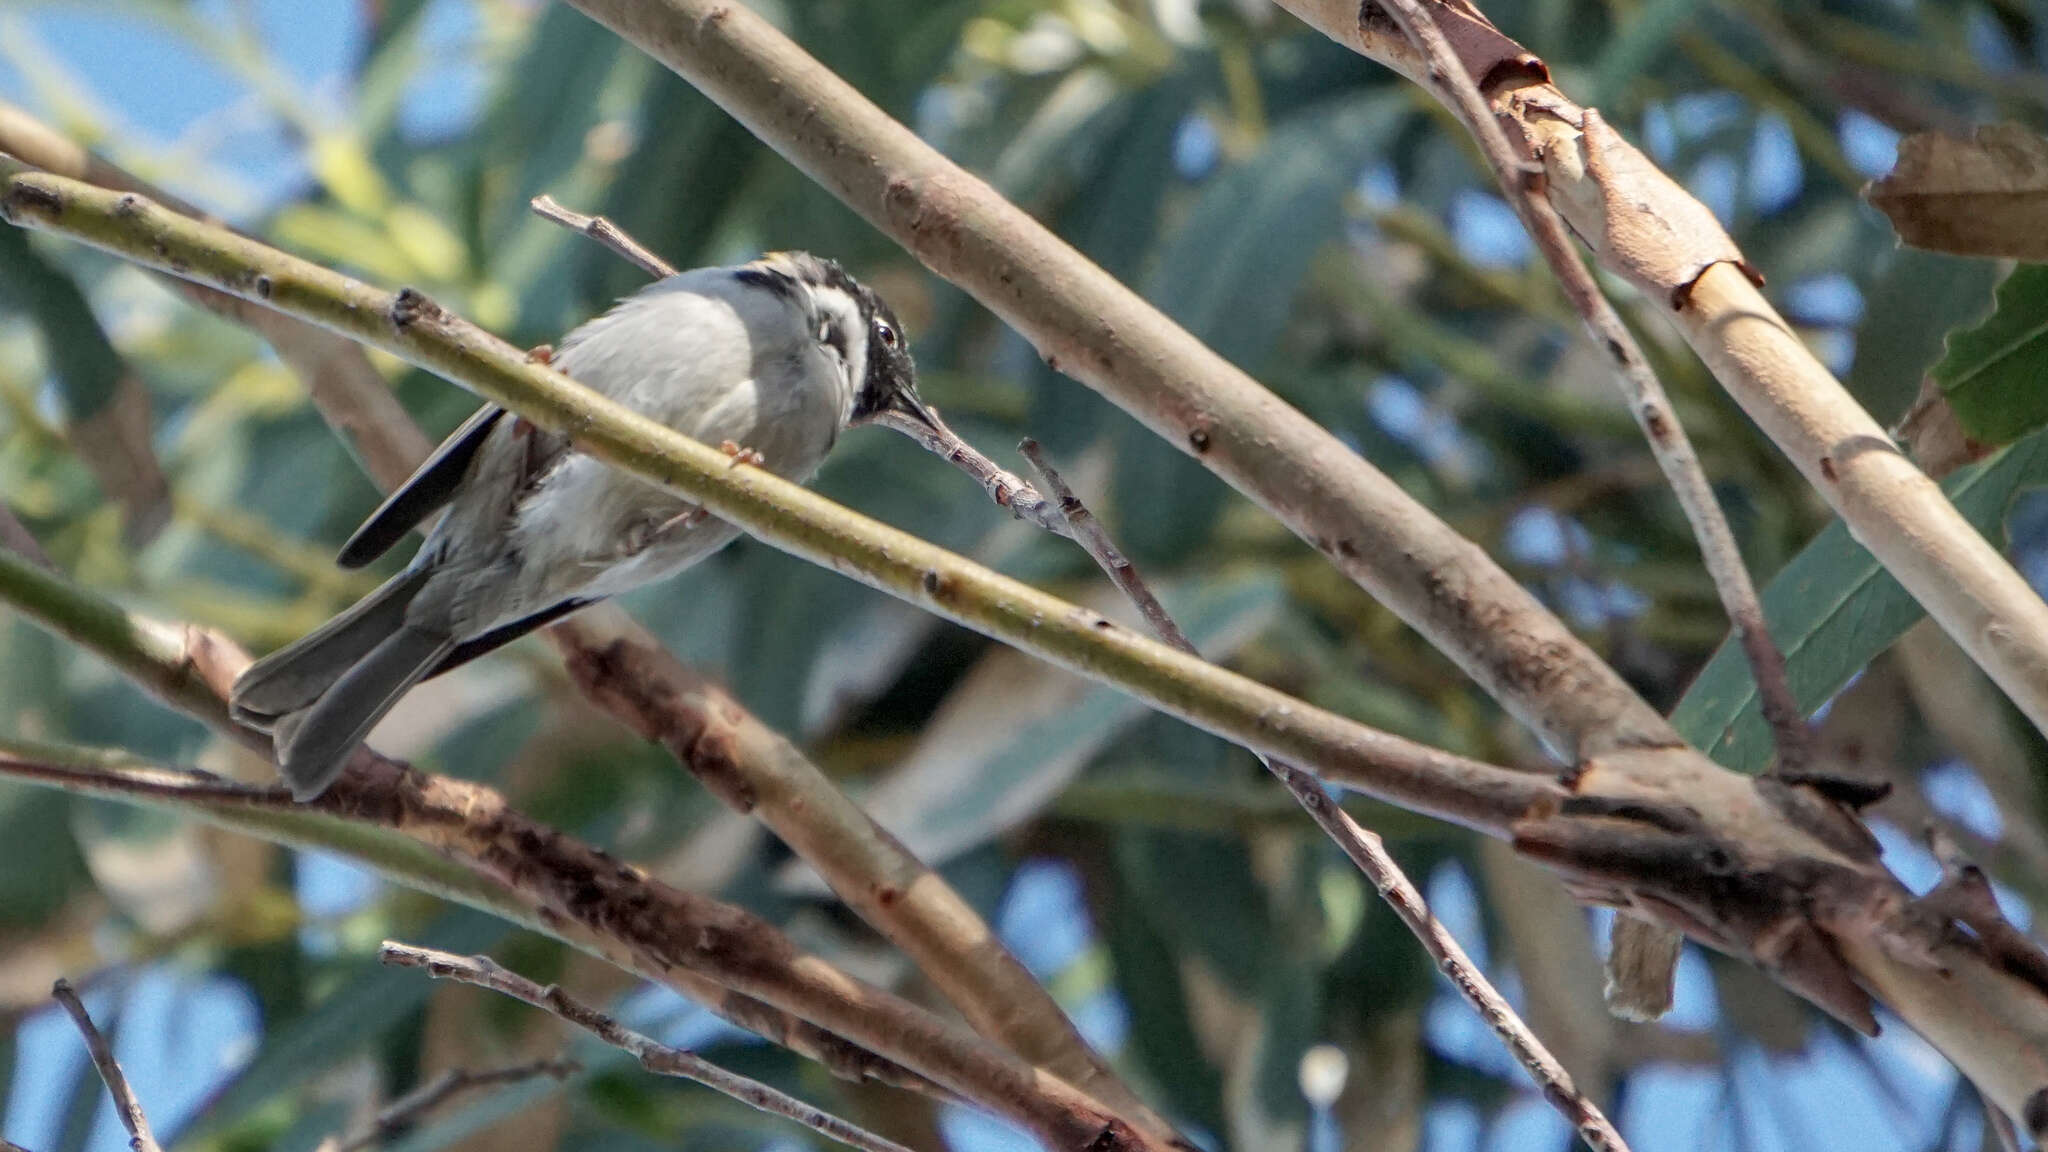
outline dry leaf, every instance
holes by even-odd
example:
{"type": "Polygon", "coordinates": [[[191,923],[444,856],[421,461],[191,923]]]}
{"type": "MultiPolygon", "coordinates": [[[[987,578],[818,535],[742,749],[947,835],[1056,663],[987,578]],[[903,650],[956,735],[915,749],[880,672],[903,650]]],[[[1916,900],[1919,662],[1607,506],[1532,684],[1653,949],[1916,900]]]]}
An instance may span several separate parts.
{"type": "Polygon", "coordinates": [[[1893,435],[1906,445],[1912,458],[1931,478],[1940,479],[1960,467],[1988,455],[1992,449],[1969,438],[1938,383],[1930,377],[1924,379],[1915,401],[1893,430],[1893,435]]]}
{"type": "Polygon", "coordinates": [[[1902,139],[1894,171],[1866,188],[1865,197],[1889,217],[1904,243],[1915,247],[1974,256],[2048,262],[2048,139],[2010,123],[1980,126],[1969,140],[1933,133],[1916,134],[1902,139]]]}

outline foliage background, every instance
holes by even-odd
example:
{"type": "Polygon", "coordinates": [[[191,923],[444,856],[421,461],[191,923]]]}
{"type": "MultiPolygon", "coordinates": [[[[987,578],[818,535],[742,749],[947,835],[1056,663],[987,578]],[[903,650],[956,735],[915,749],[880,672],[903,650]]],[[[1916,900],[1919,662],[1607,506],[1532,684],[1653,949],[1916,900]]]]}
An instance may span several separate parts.
{"type": "MultiPolygon", "coordinates": [[[[1440,745],[1497,758],[1533,755],[1521,734],[1444,660],[1221,482],[1073,382],[790,168],[681,82],[569,9],[514,0],[7,3],[0,7],[0,91],[129,167],[314,259],[426,290],[523,343],[546,342],[640,282],[630,266],[525,214],[534,193],[609,215],[682,267],[785,246],[834,254],[887,293],[913,329],[927,396],[984,448],[1044,440],[1212,654],[1315,702],[1440,745]]],[[[1386,469],[1519,574],[1660,705],[1676,705],[1724,633],[1711,587],[1646,451],[1454,124],[1421,93],[1258,3],[820,0],[765,6],[815,54],[1386,469]]],[[[746,542],[630,604],[640,619],[814,754],[985,911],[1091,1036],[1180,1121],[1229,1148],[1565,1148],[1570,1137],[1350,869],[1240,752],[769,549],[746,542]],[[1303,1054],[1350,1067],[1333,1108],[1303,1098],[1303,1054]]],[[[42,1003],[54,975],[87,976],[160,1131],[187,1148],[309,1148],[369,1100],[449,1063],[484,1064],[568,1045],[544,1019],[373,965],[382,936],[495,952],[529,972],[613,997],[646,1028],[932,1148],[1025,1147],[979,1119],[848,1086],[538,942],[317,858],[293,857],[123,809],[0,784],[0,1052],[7,1137],[41,1152],[107,1147],[120,1138],[68,1026],[42,1003]]],[[[1950,328],[1989,309],[1994,265],[1899,250],[1857,187],[1889,167],[1898,132],[2008,117],[2038,127],[2048,100],[2039,5],[1948,0],[1501,0],[1486,9],[1728,222],[1779,303],[1882,421],[1901,414],[1950,328]]],[[[117,263],[39,240],[0,262],[0,490],[67,572],[149,613],[216,624],[261,650],[299,634],[370,586],[328,558],[377,497],[289,375],[257,342],[117,263]],[[137,549],[67,424],[110,400],[66,364],[98,327],[149,395],[153,444],[174,490],[170,528],[137,549]],[[79,306],[30,308],[65,282],[84,290],[79,306]]],[[[1619,1025],[1598,1009],[1599,924],[1502,852],[1403,813],[1359,807],[1583,1082],[1600,1086],[1637,1148],[1979,1147],[1978,1104],[1940,1059],[1897,1026],[1873,1043],[1843,1034],[1746,969],[1687,954],[1678,1011],[1657,1028],[1619,1025]]],[[[1864,668],[1911,621],[1797,478],[1638,301],[1633,308],[1760,576],[1808,697],[1827,699],[1832,745],[1902,785],[1878,817],[1894,867],[1923,887],[1934,869],[1905,834],[1933,813],[1960,823],[2023,922],[2048,858],[2033,778],[2038,739],[1926,628],[1864,668]]],[[[576,702],[543,649],[525,645],[414,694],[379,743],[432,769],[494,781],[535,814],[763,912],[860,972],[915,980],[764,836],[576,702]]],[[[400,1141],[402,1147],[797,1148],[790,1128],[571,1044],[591,1071],[477,1098],[400,1141]]],[[[1112,602],[1079,552],[1002,521],[965,480],[895,436],[851,435],[818,481],[832,497],[1067,594],[1112,602]]],[[[205,764],[220,751],[92,662],[17,620],[0,623],[0,713],[13,731],[205,764]]],[[[2048,508],[2023,498],[2048,461],[2031,439],[1954,482],[2039,584],[2048,508]]],[[[1742,677],[1732,665],[1687,699],[1687,732],[1753,767],[1760,728],[1732,722],[1742,677]]],[[[472,406],[453,386],[385,363],[410,410],[439,433],[472,406]]]]}

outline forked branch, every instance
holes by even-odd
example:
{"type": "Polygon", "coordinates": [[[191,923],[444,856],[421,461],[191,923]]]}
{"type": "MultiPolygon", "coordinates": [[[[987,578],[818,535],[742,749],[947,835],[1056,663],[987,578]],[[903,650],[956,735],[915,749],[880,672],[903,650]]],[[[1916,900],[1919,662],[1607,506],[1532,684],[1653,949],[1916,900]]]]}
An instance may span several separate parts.
{"type": "MultiPolygon", "coordinates": [[[[1376,834],[1364,828],[1334,803],[1319,781],[1294,766],[1259,755],[1260,762],[1280,781],[1318,826],[1357,866],[1449,980],[1541,1087],[1543,1096],[1597,1152],[1626,1152],[1628,1146],[1600,1109],[1577,1088],[1569,1074],[1438,920],[1376,834]]],[[[1018,446],[1072,528],[1072,536],[1135,606],[1160,639],[1193,655],[1197,649],[1103,527],[1046,458],[1038,443],[1028,438],[1018,446]]]]}

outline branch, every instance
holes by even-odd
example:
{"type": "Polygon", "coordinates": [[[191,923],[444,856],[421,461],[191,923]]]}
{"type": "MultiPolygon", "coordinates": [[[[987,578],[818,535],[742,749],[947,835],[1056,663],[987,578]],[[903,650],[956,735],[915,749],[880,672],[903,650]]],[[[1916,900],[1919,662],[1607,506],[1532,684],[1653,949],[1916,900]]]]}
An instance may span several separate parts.
{"type": "Polygon", "coordinates": [[[536,215],[593,239],[656,279],[661,279],[676,275],[678,270],[605,217],[586,215],[568,209],[544,193],[530,201],[530,208],[536,215]]]}
{"type": "MultiPolygon", "coordinates": [[[[947,461],[976,481],[996,505],[1010,510],[1015,517],[1058,535],[1067,535],[1066,523],[1036,490],[971,446],[940,419],[937,410],[926,406],[930,423],[885,412],[877,422],[916,440],[927,451],[947,461]]],[[[675,275],[675,269],[606,217],[584,215],[564,207],[545,194],[530,202],[535,214],[589,237],[655,277],[675,275]]]]}
{"type": "Polygon", "coordinates": [[[1707,568],[1751,666],[1759,691],[1761,710],[1776,738],[1779,770],[1791,774],[1803,768],[1810,757],[1811,735],[1787,676],[1784,657],[1767,630],[1759,597],[1728,523],[1674,407],[1638,344],[1581,260],[1564,223],[1548,200],[1537,194],[1544,174],[1540,162],[1517,153],[1430,11],[1431,0],[1384,0],[1386,8],[1424,57],[1433,92],[1460,117],[1477,139],[1488,167],[1551,268],[1594,343],[1607,353],[1618,382],[1695,534],[1707,568]]]}
{"type": "MultiPolygon", "coordinates": [[[[1758,291],[1756,275],[1711,212],[1606,124],[1554,86],[1544,63],[1493,27],[1471,4],[1431,0],[1431,10],[1450,36],[1463,73],[1484,78],[1489,114],[1516,139],[1518,153],[1542,158],[1547,199],[1603,266],[1654,299],[1670,302],[1680,332],[1729,393],[1829,502],[1853,533],[2042,730],[2048,733],[2048,608],[2007,560],[1960,516],[1932,480],[1908,460],[1758,291]]],[[[1377,2],[1360,7],[1354,0],[1279,0],[1282,6],[1336,41],[1430,87],[1430,65],[1377,2]]]]}
{"type": "Polygon", "coordinates": [[[479,955],[469,957],[387,941],[380,947],[379,960],[389,966],[422,969],[435,978],[449,979],[498,992],[549,1013],[636,1058],[648,1072],[692,1080],[758,1110],[790,1119],[831,1140],[867,1152],[909,1152],[903,1147],[767,1085],[729,1071],[697,1055],[663,1045],[579,1001],[556,985],[542,986],[479,955]]]}
{"type": "Polygon", "coordinates": [[[582,612],[548,630],[575,684],[587,699],[644,738],[665,748],[714,795],[738,812],[758,818],[821,876],[845,904],[906,954],[976,1031],[1072,1082],[1155,1134],[1169,1137],[1171,1130],[1082,1039],[1064,1012],[959,892],[865,813],[792,743],[747,711],[727,691],[694,672],[637,627],[618,628],[582,612]]]}
{"type": "MultiPolygon", "coordinates": [[[[1362,872],[1446,976],[1541,1087],[1544,1095],[1596,1152],[1627,1152],[1628,1145],[1600,1110],[1576,1088],[1570,1076],[1438,920],[1377,835],[1364,828],[1335,804],[1319,782],[1291,765],[1259,755],[1260,762],[1287,787],[1298,803],[1362,872]]],[[[1193,655],[1198,650],[1093,515],[1048,461],[1036,441],[1025,439],[1018,448],[1055,499],[1079,543],[1140,612],[1151,628],[1166,642],[1193,655]]]]}
{"type": "Polygon", "coordinates": [[[541,426],[568,435],[577,450],[663,485],[768,543],[1107,684],[1210,732],[1310,766],[1334,782],[1497,835],[1555,787],[1547,780],[1454,755],[1361,725],[1122,629],[1111,621],[853,512],[760,469],[734,466],[732,458],[592,392],[410,290],[394,295],[151,203],[31,170],[0,156],[0,215],[13,223],[65,234],[126,257],[318,322],[442,375],[541,426]]]}
{"type": "Polygon", "coordinates": [[[361,1152],[391,1139],[417,1124],[426,1114],[459,1095],[484,1088],[520,1083],[545,1076],[562,1082],[582,1069],[572,1060],[552,1058],[477,1071],[464,1068],[451,1069],[385,1107],[355,1133],[323,1141],[316,1152],[361,1152]]]}
{"type": "Polygon", "coordinates": [[[0,742],[0,775],[87,795],[160,807],[285,845],[317,848],[361,862],[400,884],[465,903],[578,948],[697,1001],[736,1025],[821,1062],[841,1077],[879,1081],[977,1105],[1028,1130],[1054,1148],[1093,1152],[1186,1149],[1134,1130],[1093,1098],[900,998],[847,976],[819,958],[802,953],[773,925],[733,906],[675,890],[511,809],[489,788],[422,774],[365,750],[318,805],[297,805],[282,789],[250,787],[194,772],[154,766],[124,754],[0,742]]]}
{"type": "MultiPolygon", "coordinates": [[[[820,772],[725,693],[709,689],[619,609],[597,605],[549,632],[572,670],[604,668],[610,660],[630,664],[637,679],[575,677],[595,703],[645,735],[731,730],[735,736],[731,760],[709,756],[713,743],[670,744],[682,761],[724,799],[735,795],[713,776],[737,774],[765,822],[832,885],[841,898],[911,957],[978,1031],[1083,1088],[1158,1136],[1172,1132],[1085,1042],[1056,1003],[953,888],[877,826],[820,772]],[[714,759],[721,763],[715,774],[700,770],[714,759]]],[[[279,312],[173,277],[194,301],[265,335],[305,380],[325,419],[345,435],[381,490],[389,491],[407,478],[431,447],[355,342],[279,312]]],[[[143,192],[189,215],[201,215],[79,148],[9,105],[0,102],[0,151],[97,185],[143,192]]],[[[534,209],[611,245],[656,276],[674,271],[604,218],[580,216],[542,196],[534,209]]],[[[973,449],[963,446],[954,461],[1026,519],[1044,500],[973,449]]],[[[215,701],[203,693],[172,705],[210,707],[215,701]]],[[[13,539],[7,516],[0,519],[0,544],[13,539]]],[[[194,633],[182,641],[188,651],[206,636],[194,633]]]]}
{"type": "Polygon", "coordinates": [[[71,1017],[83,1038],[92,1061],[104,1082],[122,1124],[129,1134],[129,1147],[135,1152],[162,1152],[150,1128],[139,1099],[130,1086],[108,1041],[96,1026],[68,980],[58,979],[51,994],[71,1017]]]}
{"type": "MultiPolygon", "coordinates": [[[[924,1010],[801,952],[773,925],[731,905],[675,890],[513,809],[491,788],[427,775],[361,747],[334,788],[315,805],[296,805],[285,791],[226,782],[204,774],[160,767],[122,753],[72,749],[0,738],[0,775],[110,799],[158,806],[270,841],[322,850],[358,861],[401,884],[475,907],[571,945],[697,1001],[736,1025],[819,1061],[844,1078],[869,1079],[976,1104],[1025,1128],[1056,1149],[1161,1151],[1186,1145],[1136,1130],[1091,1096],[924,1010]]],[[[0,553],[0,596],[37,623],[84,645],[145,684],[182,678],[220,695],[186,710],[222,732],[269,749],[230,720],[221,701],[248,660],[229,642],[190,626],[182,631],[202,655],[166,652],[142,642],[140,628],[68,627],[67,618],[123,619],[119,610],[40,572],[11,554],[0,553]]]]}
{"type": "MultiPolygon", "coordinates": [[[[680,75],[940,275],[964,288],[1033,343],[1047,363],[1092,387],[1262,505],[1439,648],[1567,760],[1623,747],[1680,745],[1669,724],[1511,576],[1348,446],[1219,356],[984,183],[942,156],[748,8],[721,0],[570,0],[680,75]]],[[[1273,747],[1269,751],[1321,771],[1321,760],[1273,747]]]]}

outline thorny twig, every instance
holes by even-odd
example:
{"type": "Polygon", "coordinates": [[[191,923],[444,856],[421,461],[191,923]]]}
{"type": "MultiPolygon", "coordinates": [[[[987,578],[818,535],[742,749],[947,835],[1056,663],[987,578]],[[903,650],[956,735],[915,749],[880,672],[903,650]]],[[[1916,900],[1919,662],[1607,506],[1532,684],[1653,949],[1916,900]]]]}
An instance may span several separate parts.
{"type": "MultiPolygon", "coordinates": [[[[877,422],[915,440],[929,452],[946,460],[978,483],[995,504],[1008,510],[1017,518],[1058,535],[1070,535],[1065,522],[1042,495],[1021,478],[1003,468],[962,439],[940,419],[936,410],[928,408],[934,427],[886,413],[877,422]]],[[[530,206],[537,215],[595,240],[656,278],[674,275],[677,270],[606,217],[581,214],[561,205],[546,194],[533,199],[530,206]]]]}
{"type": "Polygon", "coordinates": [[[458,1095],[482,1088],[519,1083],[544,1076],[562,1082],[582,1069],[574,1060],[550,1058],[482,1070],[459,1068],[449,1070],[380,1110],[370,1121],[352,1134],[330,1137],[319,1145],[315,1152],[359,1152],[393,1138],[419,1122],[429,1112],[458,1095]]]}
{"type": "Polygon", "coordinates": [[[105,1083],[121,1122],[129,1133],[129,1147],[135,1152],[161,1152],[139,1101],[116,1059],[111,1045],[95,1025],[82,1002],[68,980],[58,979],[51,994],[71,1017],[83,1038],[91,1059],[105,1083]]]}
{"type": "Polygon", "coordinates": [[[464,956],[385,940],[378,956],[385,965],[423,969],[433,977],[453,980],[498,992],[554,1015],[636,1058],[649,1072],[692,1080],[756,1109],[793,1120],[827,1138],[865,1152],[909,1152],[904,1147],[759,1082],[731,1072],[692,1053],[663,1045],[577,1000],[556,985],[543,986],[504,968],[485,956],[464,956]]]}
{"type": "Polygon", "coordinates": [[[1784,657],[1768,632],[1757,591],[1726,519],[1671,402],[1637,343],[1582,261],[1562,219],[1541,191],[1542,166],[1518,153],[1428,8],[1428,0],[1384,0],[1384,7],[1427,61],[1431,81],[1473,134],[1492,173],[1546,259],[1591,336],[1606,353],[1659,462],[1696,535],[1704,561],[1751,666],[1758,687],[1761,710],[1776,737],[1779,771],[1792,774],[1806,766],[1811,750],[1811,734],[1787,677],[1784,657]]]}
{"type": "MultiPolygon", "coordinates": [[[[1260,755],[1259,759],[1288,789],[1317,824],[1356,864],[1445,975],[1501,1039],[1542,1088],[1545,1098],[1571,1123],[1591,1147],[1602,1152],[1626,1152],[1627,1144],[1601,1111],[1576,1088],[1570,1076],[1434,916],[1419,892],[1387,851],[1381,838],[1363,827],[1338,806],[1315,778],[1292,765],[1260,755]]],[[[1046,458],[1040,445],[1028,438],[1018,448],[1057,503],[1076,540],[1135,605],[1160,639],[1191,654],[1198,654],[1195,647],[1101,525],[1046,458]]]]}

